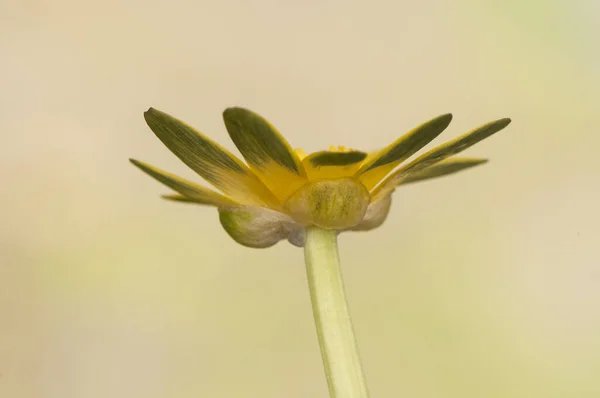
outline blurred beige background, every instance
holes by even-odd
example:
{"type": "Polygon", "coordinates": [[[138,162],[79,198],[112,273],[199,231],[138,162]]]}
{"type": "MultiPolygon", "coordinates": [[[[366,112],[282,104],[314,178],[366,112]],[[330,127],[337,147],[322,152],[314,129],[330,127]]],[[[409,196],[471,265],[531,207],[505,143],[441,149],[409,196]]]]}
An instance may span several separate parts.
{"type": "Polygon", "coordinates": [[[441,113],[454,112],[455,119],[438,143],[495,118],[513,117],[509,128],[465,153],[492,158],[490,164],[463,174],[398,190],[389,220],[376,232],[341,235],[340,247],[351,308],[372,396],[428,398],[459,397],[600,397],[600,174],[598,112],[600,101],[600,7],[598,1],[304,1],[147,1],[0,0],[0,205],[0,396],[8,398],[327,397],[305,280],[302,251],[285,242],[267,250],[246,249],[233,242],[221,228],[214,209],[163,202],[158,196],[168,191],[127,163],[132,156],[187,177],[194,176],[151,134],[141,115],[150,105],[178,116],[233,150],[221,120],[222,109],[237,104],[259,112],[276,124],[294,146],[316,151],[332,144],[368,149],[381,147],[421,122],[441,113]]]}

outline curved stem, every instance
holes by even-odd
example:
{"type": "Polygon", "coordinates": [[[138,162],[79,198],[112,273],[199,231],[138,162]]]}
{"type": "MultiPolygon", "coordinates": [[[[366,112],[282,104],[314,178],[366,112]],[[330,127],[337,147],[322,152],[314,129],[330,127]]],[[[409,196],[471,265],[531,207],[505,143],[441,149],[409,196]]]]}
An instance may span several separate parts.
{"type": "Polygon", "coordinates": [[[322,357],[331,398],[369,398],[368,393],[350,316],[348,309],[340,266],[337,245],[337,232],[311,227],[306,230],[305,256],[306,266],[313,311],[322,357]]]}

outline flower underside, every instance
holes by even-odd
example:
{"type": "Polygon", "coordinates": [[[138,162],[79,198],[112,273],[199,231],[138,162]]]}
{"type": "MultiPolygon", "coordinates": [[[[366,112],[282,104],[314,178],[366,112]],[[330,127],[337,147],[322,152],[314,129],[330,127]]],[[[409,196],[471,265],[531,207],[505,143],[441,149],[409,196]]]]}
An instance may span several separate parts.
{"type": "Polygon", "coordinates": [[[215,142],[181,121],[163,112],[150,108],[144,115],[146,122],[158,138],[189,167],[220,191],[220,193],[139,161],[131,159],[133,164],[177,193],[163,197],[170,200],[214,206],[218,209],[221,223],[230,236],[239,243],[251,247],[268,247],[285,238],[297,246],[304,246],[304,228],[311,226],[341,231],[350,230],[358,231],[376,228],[383,223],[390,209],[391,195],[398,186],[454,173],[486,162],[486,159],[453,157],[458,153],[501,130],[511,122],[506,118],[490,122],[433,149],[404,164],[404,162],[445,130],[452,118],[451,114],[441,115],[413,129],[383,149],[368,153],[342,147],[331,147],[327,150],[306,155],[302,150],[292,148],[274,126],[257,114],[242,108],[228,108],[223,113],[226,129],[246,162],[242,161],[215,142]]]}

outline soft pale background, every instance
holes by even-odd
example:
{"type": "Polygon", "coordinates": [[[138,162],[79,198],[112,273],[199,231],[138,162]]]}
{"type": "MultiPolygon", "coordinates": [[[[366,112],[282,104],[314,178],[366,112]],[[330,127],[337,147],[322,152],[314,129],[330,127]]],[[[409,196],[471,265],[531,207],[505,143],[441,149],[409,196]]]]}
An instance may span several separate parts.
{"type": "Polygon", "coordinates": [[[493,158],[488,165],[461,175],[399,190],[388,223],[372,233],[342,235],[340,245],[351,307],[372,397],[473,397],[600,397],[600,175],[598,115],[600,100],[600,7],[597,1],[306,1],[138,1],[0,0],[0,6],[0,335],[0,396],[8,398],[327,397],[304,275],[302,251],[284,243],[266,251],[241,248],[225,235],[212,209],[163,202],[158,195],[167,191],[126,162],[132,156],[191,178],[192,174],[148,131],[141,114],[151,105],[186,120],[232,149],[219,114],[226,106],[243,105],[263,114],[282,130],[293,145],[315,150],[334,144],[369,149],[379,148],[428,118],[451,111],[456,119],[438,143],[494,118],[511,116],[512,126],[466,153],[493,158]]]}

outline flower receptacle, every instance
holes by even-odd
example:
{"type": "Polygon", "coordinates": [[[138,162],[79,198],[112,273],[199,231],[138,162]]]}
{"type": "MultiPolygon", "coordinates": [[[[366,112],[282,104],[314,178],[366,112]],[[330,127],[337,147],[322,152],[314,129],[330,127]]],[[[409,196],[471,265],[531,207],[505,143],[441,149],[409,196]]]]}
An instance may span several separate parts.
{"type": "Polygon", "coordinates": [[[364,186],[352,177],[332,180],[320,180],[307,184],[296,192],[285,202],[284,209],[295,220],[305,225],[313,225],[321,228],[341,230],[354,227],[362,221],[370,201],[370,195],[364,186]]]}

